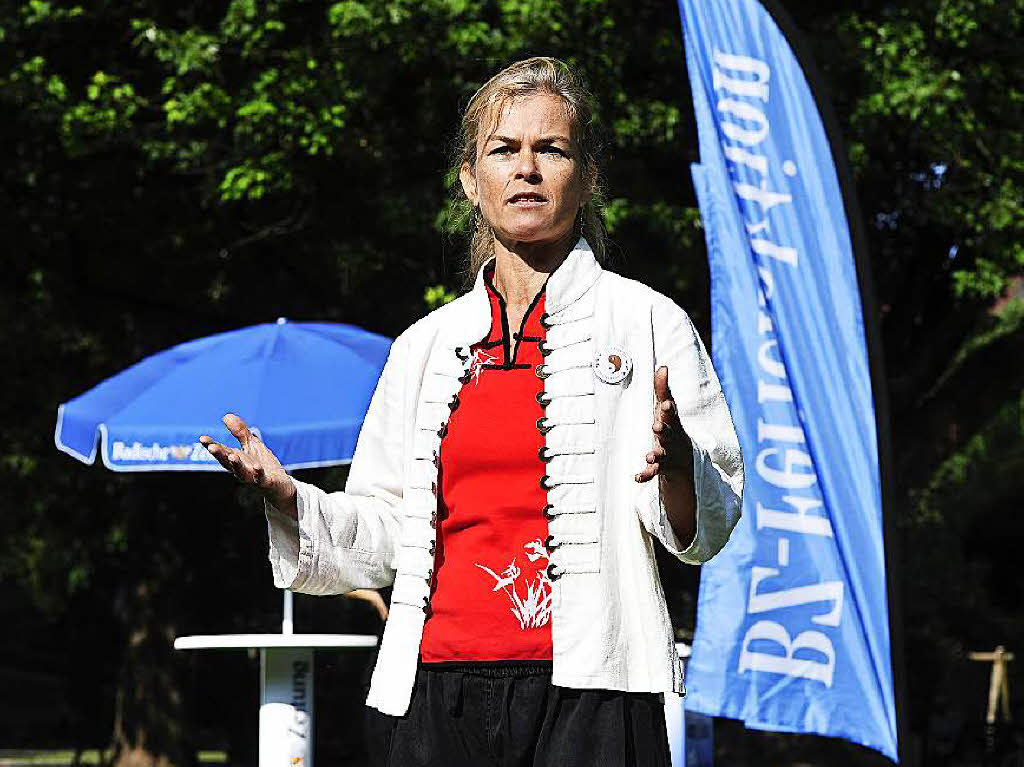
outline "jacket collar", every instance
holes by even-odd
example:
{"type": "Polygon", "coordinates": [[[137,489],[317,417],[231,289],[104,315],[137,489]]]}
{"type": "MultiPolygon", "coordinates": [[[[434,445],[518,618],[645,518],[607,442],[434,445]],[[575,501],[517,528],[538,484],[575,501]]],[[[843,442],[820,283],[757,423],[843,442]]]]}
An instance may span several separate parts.
{"type": "MultiPolygon", "coordinates": [[[[581,237],[571,252],[549,277],[545,290],[545,307],[548,314],[560,312],[580,299],[594,286],[603,268],[598,263],[589,244],[581,237]]],[[[486,285],[484,281],[484,271],[495,258],[491,257],[478,272],[472,290],[463,297],[464,310],[453,325],[450,336],[454,346],[471,345],[483,339],[488,333],[491,323],[491,308],[486,285]]]]}

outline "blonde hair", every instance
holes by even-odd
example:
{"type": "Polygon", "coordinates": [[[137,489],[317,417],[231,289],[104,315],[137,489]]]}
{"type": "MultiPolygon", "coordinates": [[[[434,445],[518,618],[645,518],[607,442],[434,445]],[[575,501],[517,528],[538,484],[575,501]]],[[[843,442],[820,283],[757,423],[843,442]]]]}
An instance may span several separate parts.
{"type": "MultiPolygon", "coordinates": [[[[564,62],[551,57],[534,57],[515,62],[492,77],[470,99],[462,116],[457,149],[451,174],[453,180],[458,178],[459,169],[465,164],[475,171],[477,159],[477,143],[484,118],[495,105],[499,111],[509,101],[540,93],[546,93],[562,98],[571,123],[583,181],[589,192],[576,222],[576,238],[583,235],[599,260],[604,258],[606,235],[601,211],[603,203],[599,157],[601,145],[594,123],[593,99],[578,74],[564,62]]],[[[491,227],[467,199],[461,185],[455,180],[456,209],[474,223],[469,255],[468,274],[471,281],[482,266],[493,254],[494,235],[491,227]]]]}

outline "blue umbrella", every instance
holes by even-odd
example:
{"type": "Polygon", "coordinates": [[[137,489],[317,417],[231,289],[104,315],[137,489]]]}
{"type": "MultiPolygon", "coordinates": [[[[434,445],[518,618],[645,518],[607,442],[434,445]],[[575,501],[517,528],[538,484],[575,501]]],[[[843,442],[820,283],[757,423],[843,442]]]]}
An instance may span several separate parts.
{"type": "Polygon", "coordinates": [[[274,323],[264,323],[187,342],[148,357],[59,407],[55,438],[57,448],[91,465],[98,449],[103,463],[114,471],[188,470],[224,470],[197,440],[203,433],[227,445],[235,442],[220,420],[225,412],[235,412],[254,428],[287,470],[344,464],[351,460],[359,430],[393,340],[349,325],[330,323],[291,323],[281,319],[274,323]]]}

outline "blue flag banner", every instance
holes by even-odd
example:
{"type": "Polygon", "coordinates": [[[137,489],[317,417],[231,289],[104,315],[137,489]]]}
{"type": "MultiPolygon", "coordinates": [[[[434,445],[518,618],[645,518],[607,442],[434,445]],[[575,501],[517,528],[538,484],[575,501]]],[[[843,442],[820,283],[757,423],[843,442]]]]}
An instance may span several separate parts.
{"type": "Polygon", "coordinates": [[[696,637],[688,670],[686,708],[706,714],[740,719],[753,728],[838,736],[869,746],[897,760],[897,732],[890,653],[881,494],[875,414],[857,274],[844,201],[825,128],[801,66],[772,16],[756,0],[680,0],[688,67],[699,134],[701,163],[691,168],[705,230],[711,271],[714,361],[732,411],[747,465],[743,517],[726,548],[702,569],[696,637]]]}

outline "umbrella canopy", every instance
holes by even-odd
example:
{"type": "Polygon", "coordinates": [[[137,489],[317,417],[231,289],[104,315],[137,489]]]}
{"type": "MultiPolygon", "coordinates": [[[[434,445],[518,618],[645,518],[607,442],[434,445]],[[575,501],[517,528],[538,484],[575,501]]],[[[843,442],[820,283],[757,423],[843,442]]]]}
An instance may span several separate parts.
{"type": "Polygon", "coordinates": [[[264,323],[191,341],[152,355],[59,407],[55,437],[57,448],[90,465],[95,459],[98,444],[103,464],[116,471],[189,470],[224,470],[197,440],[205,433],[227,445],[238,444],[219,420],[227,411],[240,415],[259,435],[287,469],[318,467],[350,462],[360,427],[393,340],[349,325],[333,323],[293,323],[280,319],[275,323],[264,323]]]}

